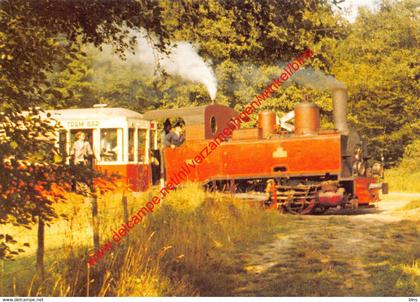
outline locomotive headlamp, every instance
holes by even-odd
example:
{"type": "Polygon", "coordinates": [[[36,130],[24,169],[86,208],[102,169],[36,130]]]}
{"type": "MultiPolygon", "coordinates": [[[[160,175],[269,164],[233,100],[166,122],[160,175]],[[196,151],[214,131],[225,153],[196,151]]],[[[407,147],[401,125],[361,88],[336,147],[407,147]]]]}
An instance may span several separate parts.
{"type": "Polygon", "coordinates": [[[364,174],[365,176],[366,171],[366,167],[365,162],[362,161],[358,167],[358,171],[359,175],[363,176],[364,174]]]}
{"type": "Polygon", "coordinates": [[[357,147],[355,150],[355,152],[354,156],[355,160],[360,161],[362,157],[362,153],[363,151],[361,147],[357,147]]]}

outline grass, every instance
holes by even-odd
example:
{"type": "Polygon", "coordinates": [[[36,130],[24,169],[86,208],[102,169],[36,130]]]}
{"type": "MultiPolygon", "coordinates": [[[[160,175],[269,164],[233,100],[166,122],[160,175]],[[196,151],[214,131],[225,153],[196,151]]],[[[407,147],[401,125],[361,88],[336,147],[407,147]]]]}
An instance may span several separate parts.
{"type": "Polygon", "coordinates": [[[281,251],[274,264],[259,272],[255,280],[262,281],[240,292],[242,296],[255,295],[272,296],[418,296],[420,292],[420,224],[419,220],[409,221],[404,220],[397,222],[381,224],[364,223],[360,220],[353,222],[349,216],[330,219],[307,219],[305,228],[294,228],[295,232],[286,240],[279,240],[276,248],[281,251]]]}
{"type": "Polygon", "coordinates": [[[404,155],[398,166],[394,168],[389,170],[385,170],[385,179],[389,184],[391,191],[398,192],[420,192],[420,139],[416,139],[410,144],[405,147],[404,151],[404,155]]]}
{"type": "Polygon", "coordinates": [[[420,199],[416,199],[418,200],[413,200],[411,201],[407,204],[398,210],[401,211],[408,211],[416,209],[419,209],[420,207],[420,199]]]}
{"type": "MultiPolygon", "coordinates": [[[[206,193],[194,184],[187,184],[182,188],[170,193],[156,211],[130,232],[130,237],[114,249],[94,268],[88,269],[86,265],[87,256],[92,247],[92,237],[90,225],[90,205],[77,196],[70,195],[68,203],[59,205],[59,211],[67,215],[67,219],[58,220],[46,230],[46,280],[40,281],[35,274],[35,231],[9,229],[32,244],[27,252],[13,262],[4,262],[0,277],[0,295],[41,296],[408,296],[420,295],[420,218],[415,215],[406,216],[404,211],[420,208],[419,200],[414,200],[402,208],[394,211],[392,218],[401,216],[400,220],[383,220],[364,218],[362,213],[355,215],[330,215],[302,216],[282,215],[274,211],[264,211],[252,204],[217,193],[206,193]]],[[[113,232],[123,221],[121,194],[112,193],[102,197],[99,203],[100,228],[102,241],[109,239],[113,232]]],[[[144,204],[151,192],[146,194],[128,195],[128,205],[131,213],[144,204]]]]}
{"type": "Polygon", "coordinates": [[[383,239],[383,245],[378,244],[370,249],[370,252],[364,259],[366,270],[375,277],[372,280],[373,287],[370,295],[395,296],[418,296],[420,293],[420,272],[419,268],[420,250],[420,221],[403,221],[390,224],[385,227],[371,229],[371,232],[381,232],[383,239]]]}
{"type": "MultiPolygon", "coordinates": [[[[10,226],[7,231],[20,240],[32,243],[28,251],[13,262],[5,262],[2,276],[2,295],[80,296],[146,296],[179,295],[183,296],[200,295],[212,292],[229,292],[231,284],[224,276],[227,269],[238,270],[238,263],[224,256],[239,245],[246,246],[270,239],[274,231],[274,222],[278,217],[277,213],[263,211],[250,205],[216,193],[211,194],[203,192],[196,184],[186,184],[183,188],[170,193],[159,208],[141,224],[131,231],[129,239],[115,248],[95,267],[88,270],[86,263],[87,255],[91,249],[92,235],[90,224],[90,204],[79,197],[70,194],[68,203],[58,205],[58,212],[68,215],[66,219],[60,219],[46,229],[46,258],[47,276],[45,280],[38,280],[34,270],[36,242],[36,230],[18,230],[10,226]]],[[[123,220],[123,212],[121,202],[122,194],[112,193],[99,199],[99,214],[101,241],[111,239],[114,229],[120,227],[123,220]]],[[[131,214],[144,204],[149,194],[128,195],[128,203],[131,214]]]]}
{"type": "Polygon", "coordinates": [[[393,168],[395,169],[385,170],[385,180],[389,185],[390,191],[397,192],[411,192],[416,193],[420,192],[420,171],[414,172],[408,172],[404,169],[400,168],[393,168]]]}

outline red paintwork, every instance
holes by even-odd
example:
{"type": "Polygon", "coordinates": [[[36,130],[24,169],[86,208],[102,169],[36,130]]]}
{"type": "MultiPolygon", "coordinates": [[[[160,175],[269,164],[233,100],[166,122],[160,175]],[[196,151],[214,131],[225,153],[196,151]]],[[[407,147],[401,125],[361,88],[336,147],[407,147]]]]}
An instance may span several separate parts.
{"type": "Polygon", "coordinates": [[[123,181],[134,191],[146,191],[150,187],[151,181],[151,176],[150,169],[149,165],[141,164],[125,164],[123,165],[96,165],[96,169],[105,173],[109,175],[113,174],[117,174],[123,177],[123,181]]]}
{"type": "Polygon", "coordinates": [[[324,206],[334,207],[335,206],[339,205],[343,200],[343,195],[342,193],[332,192],[319,192],[318,195],[318,203],[324,206]]]}
{"type": "MultiPolygon", "coordinates": [[[[337,132],[312,136],[294,136],[278,138],[267,140],[232,140],[221,144],[207,156],[204,162],[191,171],[189,175],[189,180],[202,182],[214,179],[272,177],[290,175],[310,175],[339,174],[341,169],[340,136],[337,132]],[[280,147],[288,156],[277,158],[273,157],[273,152],[282,153],[280,147]],[[272,171],[275,166],[287,168],[287,171],[272,171]]],[[[174,149],[165,149],[166,174],[168,181],[172,176],[175,180],[177,174],[185,164],[186,160],[192,160],[201,152],[210,141],[206,140],[190,142],[186,141],[185,145],[174,149]]]]}
{"type": "MultiPolygon", "coordinates": [[[[331,180],[338,181],[339,190],[334,193],[326,192],[321,192],[316,201],[328,207],[347,202],[349,198],[357,197],[360,204],[366,204],[379,200],[378,190],[368,190],[369,184],[375,182],[375,178],[359,177],[352,177],[351,158],[351,151],[347,150],[350,146],[342,146],[341,143],[352,142],[337,130],[325,130],[319,131],[319,121],[314,121],[313,131],[308,135],[295,134],[276,131],[274,124],[275,120],[271,117],[266,125],[263,118],[258,119],[260,128],[237,129],[242,115],[224,106],[220,105],[211,105],[206,107],[190,108],[183,117],[186,122],[186,143],[174,149],[164,148],[163,160],[166,169],[165,178],[166,182],[176,184],[186,180],[206,183],[216,180],[230,181],[218,183],[224,185],[235,184],[235,180],[243,180],[260,179],[277,181],[291,179],[289,183],[293,186],[296,181],[303,182],[321,182],[325,180],[331,180]],[[225,142],[219,142],[224,135],[225,142]],[[262,128],[269,129],[265,134],[262,128]],[[341,162],[344,157],[347,162],[341,162]],[[237,128],[232,133],[232,128],[237,128]]],[[[173,112],[164,112],[172,117],[176,114],[181,114],[180,110],[173,112]]],[[[274,206],[277,198],[273,192],[274,206]]]]}
{"type": "Polygon", "coordinates": [[[375,183],[377,182],[375,178],[371,177],[356,177],[354,180],[354,190],[355,194],[358,198],[358,203],[361,204],[368,204],[372,202],[376,202],[379,201],[379,189],[368,190],[369,184],[371,183],[375,183]]]}

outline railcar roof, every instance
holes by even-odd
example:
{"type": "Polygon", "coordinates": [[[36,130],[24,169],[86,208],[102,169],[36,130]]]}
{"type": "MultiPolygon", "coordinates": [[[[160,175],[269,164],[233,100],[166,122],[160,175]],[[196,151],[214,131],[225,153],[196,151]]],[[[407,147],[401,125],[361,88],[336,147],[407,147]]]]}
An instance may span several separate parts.
{"type": "Polygon", "coordinates": [[[80,120],[91,119],[102,119],[121,118],[139,119],[143,119],[143,115],[137,112],[128,109],[122,108],[82,108],[78,109],[73,109],[51,110],[46,111],[51,114],[53,118],[60,120],[65,120],[69,119],[73,120],[82,119],[80,120]]]}

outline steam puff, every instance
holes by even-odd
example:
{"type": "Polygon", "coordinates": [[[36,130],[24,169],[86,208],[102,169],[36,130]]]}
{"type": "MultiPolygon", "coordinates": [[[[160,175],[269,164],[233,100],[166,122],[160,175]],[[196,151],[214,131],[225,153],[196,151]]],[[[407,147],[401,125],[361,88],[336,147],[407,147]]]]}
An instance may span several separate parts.
{"type": "Polygon", "coordinates": [[[185,42],[177,43],[177,46],[173,47],[171,53],[163,58],[161,62],[161,65],[168,74],[174,75],[178,75],[187,80],[204,84],[208,91],[211,99],[214,100],[216,96],[217,86],[217,81],[212,70],[203,60],[191,44],[185,42]]]}
{"type": "Polygon", "coordinates": [[[294,75],[293,79],[296,83],[315,89],[319,89],[324,90],[329,89],[346,88],[345,84],[337,80],[332,76],[326,75],[322,72],[317,70],[313,70],[312,68],[306,68],[301,70],[294,75]]]}
{"type": "Polygon", "coordinates": [[[158,50],[151,45],[151,42],[142,35],[138,33],[137,38],[137,45],[135,54],[127,54],[127,61],[132,63],[135,62],[150,66],[151,68],[155,68],[159,65],[167,73],[174,76],[179,76],[186,80],[203,84],[206,87],[211,99],[214,100],[216,96],[217,88],[217,81],[212,69],[198,54],[197,49],[187,42],[180,42],[174,45],[169,46],[170,53],[167,55],[158,51],[158,50]]]}

